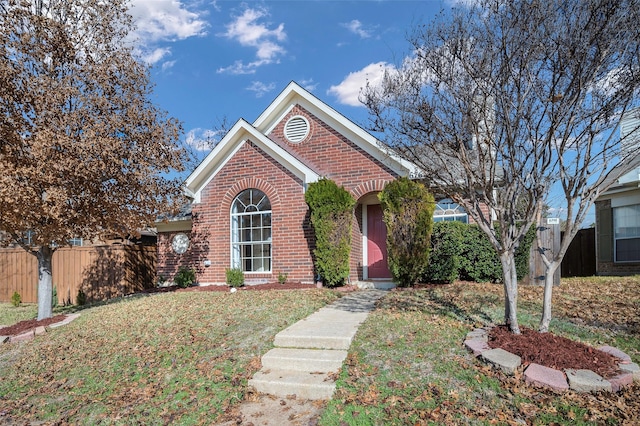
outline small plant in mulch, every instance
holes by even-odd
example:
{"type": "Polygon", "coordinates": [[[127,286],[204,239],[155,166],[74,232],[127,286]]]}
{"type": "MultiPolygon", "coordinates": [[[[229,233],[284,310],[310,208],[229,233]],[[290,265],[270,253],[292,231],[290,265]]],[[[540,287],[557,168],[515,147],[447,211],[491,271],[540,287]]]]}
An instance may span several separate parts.
{"type": "Polygon", "coordinates": [[[190,268],[181,266],[175,276],[174,281],[178,286],[182,288],[186,288],[191,286],[195,283],[196,279],[196,272],[194,268],[190,268]]]}
{"type": "Polygon", "coordinates": [[[78,306],[82,306],[86,304],[87,302],[87,297],[85,293],[80,289],[79,288],[76,298],[76,303],[78,306]]]}
{"type": "Polygon", "coordinates": [[[21,302],[22,302],[20,294],[16,291],[17,292],[14,292],[11,298],[11,302],[14,307],[16,307],[20,306],[21,302]]]}
{"type": "Polygon", "coordinates": [[[226,283],[231,287],[235,288],[244,286],[244,275],[243,271],[239,268],[228,268],[225,270],[226,278],[226,283]]]}
{"type": "Polygon", "coordinates": [[[282,285],[286,283],[288,278],[288,273],[279,272],[281,273],[278,274],[278,283],[282,285]]]}

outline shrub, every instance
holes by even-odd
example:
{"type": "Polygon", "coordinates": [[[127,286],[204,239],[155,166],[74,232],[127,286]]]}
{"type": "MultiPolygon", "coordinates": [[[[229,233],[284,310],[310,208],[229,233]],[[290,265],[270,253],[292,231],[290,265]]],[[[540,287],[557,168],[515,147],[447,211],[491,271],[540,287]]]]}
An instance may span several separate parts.
{"type": "Polygon", "coordinates": [[[304,197],[310,209],[311,222],[315,235],[315,248],[313,252],[316,269],[324,284],[331,287],[343,284],[349,275],[349,262],[351,246],[351,228],[353,209],[356,202],[348,191],[328,179],[322,179],[309,185],[304,197]]]}
{"type": "Polygon", "coordinates": [[[21,298],[20,294],[16,291],[15,290],[11,298],[11,302],[14,307],[18,307],[21,303],[21,298]]]}
{"type": "Polygon", "coordinates": [[[450,283],[459,278],[459,272],[461,265],[461,258],[463,238],[466,228],[469,226],[459,221],[445,222],[434,222],[431,238],[431,250],[428,265],[422,280],[426,282],[443,283],[450,283]]]}
{"type": "Polygon", "coordinates": [[[196,279],[196,272],[194,268],[184,267],[186,266],[180,266],[175,276],[174,281],[179,287],[186,288],[194,284],[196,279]]]}
{"type": "Polygon", "coordinates": [[[52,308],[56,308],[58,306],[58,302],[57,287],[55,286],[53,286],[52,291],[52,308]]]}
{"type": "Polygon", "coordinates": [[[388,183],[379,195],[387,229],[387,247],[389,267],[395,281],[402,287],[413,285],[423,274],[428,264],[431,232],[433,225],[433,214],[435,207],[435,199],[422,184],[411,180],[404,176],[394,181],[388,183]]]}
{"type": "MultiPolygon", "coordinates": [[[[503,274],[501,263],[499,258],[487,235],[479,229],[478,225],[469,225],[465,232],[462,251],[461,260],[460,278],[478,282],[502,282],[503,274]]],[[[525,236],[515,253],[516,271],[518,280],[522,279],[529,273],[529,262],[531,245],[535,236],[535,229],[533,226],[525,236]]]]}
{"type": "Polygon", "coordinates": [[[82,306],[86,304],[87,302],[87,298],[85,293],[80,289],[79,288],[76,299],[76,304],[80,306],[82,306]]]}
{"type": "Polygon", "coordinates": [[[517,278],[518,280],[522,280],[529,272],[530,262],[530,255],[531,247],[536,235],[536,228],[534,224],[530,228],[515,253],[515,258],[517,278]]]}
{"type": "Polygon", "coordinates": [[[281,284],[285,284],[287,280],[288,277],[288,273],[286,273],[280,272],[278,275],[278,282],[281,284]]]}
{"type": "Polygon", "coordinates": [[[461,258],[460,279],[478,282],[498,282],[502,280],[502,267],[498,256],[487,235],[476,225],[469,225],[464,232],[461,253],[461,258]]]}
{"type": "Polygon", "coordinates": [[[240,287],[244,286],[244,275],[243,271],[239,268],[230,268],[232,269],[227,268],[225,271],[226,277],[226,283],[231,287],[240,287]]]}

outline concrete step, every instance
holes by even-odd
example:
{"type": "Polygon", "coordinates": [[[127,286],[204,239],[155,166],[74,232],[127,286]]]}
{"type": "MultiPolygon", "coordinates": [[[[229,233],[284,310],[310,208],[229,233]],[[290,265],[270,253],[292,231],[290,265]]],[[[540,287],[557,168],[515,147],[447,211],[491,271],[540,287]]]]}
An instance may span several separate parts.
{"type": "Polygon", "coordinates": [[[335,382],[326,374],[316,374],[305,372],[298,372],[290,370],[281,370],[274,369],[270,370],[262,370],[254,374],[253,378],[248,381],[249,386],[254,387],[258,392],[270,394],[280,397],[284,397],[295,394],[297,398],[316,400],[327,400],[331,398],[335,389],[335,382]]]}
{"type": "Polygon", "coordinates": [[[345,350],[349,348],[351,342],[357,331],[361,317],[366,319],[366,314],[350,314],[351,319],[337,320],[325,313],[318,314],[320,315],[315,314],[308,318],[292,325],[275,336],[274,345],[278,347],[318,349],[334,349],[345,350]]]}
{"type": "Polygon", "coordinates": [[[347,351],[341,350],[327,350],[309,349],[287,348],[274,348],[265,354],[261,359],[264,370],[276,370],[280,369],[306,372],[311,373],[320,372],[324,373],[331,372],[337,372],[341,367],[343,362],[347,355],[347,351]]]}
{"type": "Polygon", "coordinates": [[[277,335],[274,340],[274,345],[279,347],[292,348],[323,349],[346,350],[348,349],[355,333],[346,336],[342,334],[338,334],[329,330],[324,333],[316,333],[312,335],[308,333],[298,333],[294,331],[277,335]]]}

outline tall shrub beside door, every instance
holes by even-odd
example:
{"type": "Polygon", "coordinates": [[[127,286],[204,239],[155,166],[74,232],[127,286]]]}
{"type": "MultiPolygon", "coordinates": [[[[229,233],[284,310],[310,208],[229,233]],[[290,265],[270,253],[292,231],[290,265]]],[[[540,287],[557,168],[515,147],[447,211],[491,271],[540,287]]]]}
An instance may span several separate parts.
{"type": "Polygon", "coordinates": [[[384,219],[387,229],[387,246],[389,267],[395,282],[402,287],[414,285],[423,274],[428,264],[431,234],[433,225],[433,215],[435,208],[435,200],[423,184],[410,180],[404,176],[387,184],[379,196],[384,215],[384,219]]]}
{"type": "Polygon", "coordinates": [[[356,201],[348,191],[329,179],[321,179],[318,181],[310,184],[305,194],[305,200],[310,207],[311,222],[315,235],[315,247],[313,254],[316,271],[325,285],[332,287],[343,284],[349,276],[349,262],[351,246],[351,227],[353,211],[356,201]]]}

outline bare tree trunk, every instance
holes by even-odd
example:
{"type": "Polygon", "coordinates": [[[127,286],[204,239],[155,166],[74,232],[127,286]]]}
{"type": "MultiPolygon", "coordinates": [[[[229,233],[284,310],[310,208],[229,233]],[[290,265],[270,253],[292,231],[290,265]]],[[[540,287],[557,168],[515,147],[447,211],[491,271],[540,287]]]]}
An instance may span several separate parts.
{"type": "Polygon", "coordinates": [[[560,265],[559,261],[553,261],[547,265],[547,269],[545,273],[545,280],[543,302],[543,312],[539,327],[539,331],[545,333],[549,331],[550,321],[551,321],[552,297],[553,288],[555,272],[560,265]]]}
{"type": "Polygon", "coordinates": [[[517,298],[518,294],[517,289],[517,276],[515,264],[514,254],[506,252],[500,255],[501,264],[503,269],[503,274],[505,297],[505,322],[509,327],[512,333],[519,335],[520,333],[517,316],[517,298]]]}
{"type": "Polygon", "coordinates": [[[55,250],[46,245],[42,245],[36,254],[38,261],[38,275],[39,279],[38,284],[38,314],[37,319],[39,320],[52,317],[52,258],[55,250]]]}

